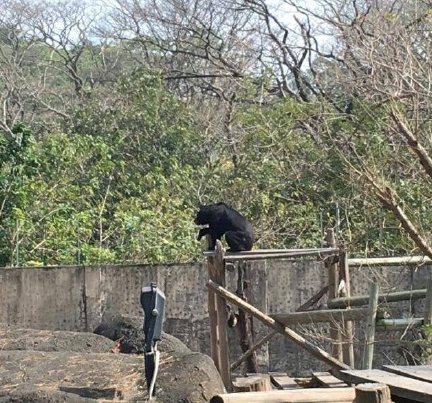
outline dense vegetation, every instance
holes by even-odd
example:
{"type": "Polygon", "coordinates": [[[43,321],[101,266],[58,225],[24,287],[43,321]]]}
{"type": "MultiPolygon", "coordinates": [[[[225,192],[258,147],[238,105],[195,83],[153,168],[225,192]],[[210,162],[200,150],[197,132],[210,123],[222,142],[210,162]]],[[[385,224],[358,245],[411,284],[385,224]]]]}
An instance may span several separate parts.
{"type": "Polygon", "coordinates": [[[326,228],[335,228],[338,238],[347,244],[351,254],[386,255],[420,252],[431,255],[429,244],[432,213],[430,206],[432,173],[430,123],[430,14],[427,5],[412,1],[388,2],[323,0],[311,11],[295,1],[280,2],[296,12],[296,20],[270,7],[263,0],[119,1],[102,8],[68,1],[53,3],[9,0],[0,23],[0,266],[144,262],[188,262],[201,258],[193,218],[198,204],[223,200],[244,213],[255,225],[258,247],[321,247],[326,228]]]}

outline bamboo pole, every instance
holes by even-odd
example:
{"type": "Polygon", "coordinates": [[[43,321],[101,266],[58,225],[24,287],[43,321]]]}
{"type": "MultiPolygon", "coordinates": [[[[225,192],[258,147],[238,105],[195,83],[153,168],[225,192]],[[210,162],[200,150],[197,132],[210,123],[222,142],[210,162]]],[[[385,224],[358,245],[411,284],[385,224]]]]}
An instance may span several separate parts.
{"type": "Polygon", "coordinates": [[[418,255],[412,256],[390,257],[366,258],[352,258],[348,259],[349,266],[364,266],[381,265],[385,266],[396,265],[430,265],[432,262],[432,260],[426,256],[418,255]]]}
{"type": "Polygon", "coordinates": [[[366,327],[366,341],[363,358],[362,369],[371,369],[373,362],[374,345],[375,339],[375,331],[376,319],[378,303],[378,296],[379,288],[377,283],[372,283],[370,289],[370,297],[368,311],[368,317],[366,327]]]}
{"type": "MultiPolygon", "coordinates": [[[[243,353],[248,352],[253,345],[253,323],[252,316],[241,309],[239,309],[237,327],[240,338],[240,347],[243,353]]],[[[248,263],[244,262],[238,262],[238,272],[237,289],[236,294],[242,299],[247,302],[250,302],[251,290],[250,288],[251,282],[249,277],[250,273],[250,267],[247,267],[248,263]]],[[[247,356],[245,364],[246,372],[253,373],[257,373],[257,359],[255,350],[247,356]]]]}
{"type": "MultiPolygon", "coordinates": [[[[301,312],[289,313],[270,314],[269,316],[285,326],[301,324],[306,324],[324,322],[340,322],[356,320],[363,320],[367,319],[369,313],[368,308],[356,308],[354,309],[341,309],[321,310],[301,312]]],[[[377,317],[384,318],[387,316],[387,311],[383,309],[377,310],[377,317]]]]}
{"type": "Polygon", "coordinates": [[[223,258],[227,261],[234,261],[255,260],[278,259],[294,258],[313,256],[322,256],[331,254],[335,254],[334,249],[320,250],[316,250],[307,251],[289,252],[285,252],[269,254],[268,253],[254,254],[243,252],[243,254],[238,253],[238,254],[227,255],[223,258]]]}
{"type": "MultiPolygon", "coordinates": [[[[225,256],[250,256],[258,254],[259,255],[264,254],[268,255],[281,254],[281,253],[288,254],[292,253],[293,254],[306,252],[305,253],[323,254],[334,253],[338,253],[338,248],[300,248],[298,249],[256,249],[248,251],[236,252],[226,252],[225,256]]],[[[211,250],[207,250],[202,252],[204,256],[214,256],[215,252],[211,250]]]]}
{"type": "MultiPolygon", "coordinates": [[[[330,257],[327,263],[328,273],[328,298],[333,299],[337,297],[337,289],[340,281],[339,274],[338,266],[334,259],[330,257]]],[[[331,348],[332,356],[339,360],[343,361],[342,347],[342,335],[340,329],[339,323],[331,323],[330,328],[331,348]]],[[[333,229],[328,229],[326,237],[326,241],[329,247],[336,248],[336,241],[333,229]]]]}
{"type": "Polygon", "coordinates": [[[279,390],[264,392],[243,392],[227,394],[222,394],[214,396],[210,401],[210,403],[285,403],[289,402],[302,403],[353,403],[355,396],[355,389],[350,387],[344,388],[311,388],[284,390],[279,390]]]}
{"type": "Polygon", "coordinates": [[[222,296],[236,305],[240,308],[251,314],[263,323],[273,329],[277,331],[301,347],[320,360],[334,368],[339,369],[350,369],[349,366],[338,360],[333,357],[325,351],[311,343],[295,332],[293,330],[283,326],[267,315],[257,309],[250,304],[245,302],[234,294],[228,291],[209,279],[207,286],[208,287],[218,294],[222,296]]]}
{"type": "MultiPolygon", "coordinates": [[[[220,374],[227,391],[231,391],[232,387],[229,360],[228,338],[227,327],[227,312],[225,300],[219,295],[213,292],[213,290],[209,289],[208,301],[210,326],[211,354],[213,360],[220,374]]],[[[215,255],[208,257],[208,272],[210,281],[215,281],[221,284],[225,285],[225,264],[223,260],[224,251],[221,242],[217,240],[215,250],[215,255]]]]}
{"type": "Polygon", "coordinates": [[[424,318],[405,318],[401,319],[380,319],[376,321],[376,331],[391,331],[404,330],[416,326],[421,326],[424,322],[424,318]]]}
{"type": "MultiPolygon", "coordinates": [[[[405,300],[410,300],[421,299],[426,297],[426,289],[417,289],[417,290],[394,292],[379,295],[379,303],[386,302],[397,302],[405,300]]],[[[345,308],[349,306],[353,307],[356,306],[367,305],[369,301],[369,296],[365,295],[360,296],[352,297],[346,297],[336,298],[329,300],[327,304],[329,308],[345,308]]]]}
{"type": "Polygon", "coordinates": [[[432,280],[430,279],[429,279],[427,284],[425,305],[424,324],[427,325],[432,324],[432,280]]]}
{"type": "MultiPolygon", "coordinates": [[[[342,328],[342,335],[345,340],[342,345],[343,361],[349,365],[353,368],[355,367],[354,358],[354,323],[350,320],[341,322],[342,328]]],[[[339,255],[339,274],[340,280],[345,282],[345,286],[343,291],[344,295],[338,295],[338,297],[342,296],[347,297],[351,297],[351,290],[350,275],[348,261],[348,254],[344,246],[341,245],[339,255]]],[[[346,309],[350,310],[350,306],[346,309]]]]}

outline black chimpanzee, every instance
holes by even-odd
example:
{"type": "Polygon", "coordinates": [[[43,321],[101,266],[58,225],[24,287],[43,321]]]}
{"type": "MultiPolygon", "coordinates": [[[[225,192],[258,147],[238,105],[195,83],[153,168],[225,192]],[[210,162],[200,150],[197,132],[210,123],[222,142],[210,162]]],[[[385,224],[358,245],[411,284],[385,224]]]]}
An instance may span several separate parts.
{"type": "Polygon", "coordinates": [[[221,202],[200,207],[195,219],[195,224],[200,225],[204,225],[208,224],[208,227],[200,229],[197,239],[199,240],[206,235],[210,235],[211,238],[208,250],[214,250],[216,242],[225,234],[226,241],[230,248],[228,251],[235,252],[251,250],[254,242],[254,237],[252,224],[242,215],[224,202],[221,202]]]}

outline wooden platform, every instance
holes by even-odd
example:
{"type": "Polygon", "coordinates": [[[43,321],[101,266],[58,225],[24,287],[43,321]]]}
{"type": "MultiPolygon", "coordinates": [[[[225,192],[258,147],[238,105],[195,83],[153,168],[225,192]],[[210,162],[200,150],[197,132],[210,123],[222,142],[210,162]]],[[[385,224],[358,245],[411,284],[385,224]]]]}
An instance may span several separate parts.
{"type": "Polygon", "coordinates": [[[273,372],[266,374],[248,374],[244,377],[237,378],[234,382],[234,390],[238,381],[238,393],[234,393],[215,396],[210,403],[241,403],[246,402],[250,403],[257,402],[263,403],[268,402],[315,403],[324,402],[353,403],[355,399],[355,390],[353,385],[368,383],[386,384],[390,389],[393,398],[399,397],[411,402],[417,402],[432,403],[432,365],[418,366],[397,366],[385,365],[382,370],[375,369],[371,370],[339,370],[337,378],[328,372],[313,372],[311,378],[292,378],[285,373],[273,372]],[[246,384],[250,388],[251,392],[246,392],[246,384]]]}
{"type": "Polygon", "coordinates": [[[369,370],[344,370],[340,371],[340,377],[346,382],[356,384],[368,382],[382,383],[388,385],[393,396],[397,396],[414,401],[432,403],[432,366],[395,366],[385,365],[382,370],[375,369],[369,370]]]}
{"type": "Polygon", "coordinates": [[[305,378],[292,378],[285,373],[275,372],[271,372],[268,374],[258,374],[252,373],[233,379],[233,389],[235,393],[222,394],[215,396],[211,399],[211,403],[264,403],[268,402],[273,403],[279,402],[306,403],[353,403],[355,395],[355,389],[327,372],[314,372],[311,377],[305,378]]]}

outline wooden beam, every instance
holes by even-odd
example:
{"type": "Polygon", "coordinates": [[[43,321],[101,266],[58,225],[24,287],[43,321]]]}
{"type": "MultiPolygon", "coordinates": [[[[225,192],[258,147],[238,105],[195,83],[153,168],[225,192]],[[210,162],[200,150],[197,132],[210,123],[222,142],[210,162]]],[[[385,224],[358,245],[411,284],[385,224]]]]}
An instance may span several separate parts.
{"type": "MultiPolygon", "coordinates": [[[[368,315],[368,308],[357,308],[353,309],[341,309],[319,310],[302,312],[269,314],[269,316],[285,326],[292,325],[325,322],[337,322],[357,320],[365,320],[368,315]]],[[[387,311],[383,309],[376,310],[379,318],[384,318],[388,315],[387,311]]]]}
{"type": "Polygon", "coordinates": [[[321,289],[318,293],[313,296],[296,310],[296,312],[300,312],[308,310],[309,308],[313,306],[328,292],[329,286],[327,285],[321,289]]]}
{"type": "Polygon", "coordinates": [[[363,357],[362,369],[371,369],[373,362],[374,345],[375,339],[375,329],[377,312],[379,287],[377,283],[372,283],[370,289],[370,294],[368,311],[368,315],[366,325],[366,339],[363,357]]]}
{"type": "MultiPolygon", "coordinates": [[[[421,299],[426,297],[426,289],[418,289],[416,290],[395,292],[383,294],[380,294],[378,298],[379,303],[386,302],[397,302],[405,300],[410,300],[421,299]]],[[[353,307],[355,306],[368,305],[369,301],[369,295],[360,295],[362,296],[336,298],[329,300],[327,304],[329,308],[345,308],[349,306],[353,307]]]]}
{"type": "Polygon", "coordinates": [[[263,323],[286,337],[301,347],[320,360],[334,368],[339,369],[347,369],[349,366],[334,358],[325,351],[310,342],[300,335],[289,328],[285,327],[267,315],[263,313],[250,304],[244,301],[235,295],[209,279],[207,286],[208,287],[218,294],[222,296],[236,305],[240,308],[251,314],[263,323]]]}
{"type": "Polygon", "coordinates": [[[363,266],[382,265],[386,266],[393,265],[428,265],[432,263],[431,259],[425,256],[405,256],[401,257],[389,257],[367,258],[352,258],[348,259],[349,266],[363,266]]]}
{"type": "Polygon", "coordinates": [[[350,387],[346,388],[329,388],[325,389],[321,388],[312,388],[288,390],[280,390],[265,392],[259,392],[249,393],[245,392],[241,393],[222,394],[214,396],[210,401],[210,403],[284,403],[288,402],[303,403],[353,403],[355,396],[355,389],[350,387]]]}

